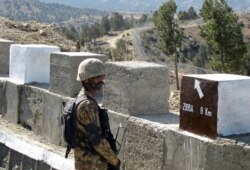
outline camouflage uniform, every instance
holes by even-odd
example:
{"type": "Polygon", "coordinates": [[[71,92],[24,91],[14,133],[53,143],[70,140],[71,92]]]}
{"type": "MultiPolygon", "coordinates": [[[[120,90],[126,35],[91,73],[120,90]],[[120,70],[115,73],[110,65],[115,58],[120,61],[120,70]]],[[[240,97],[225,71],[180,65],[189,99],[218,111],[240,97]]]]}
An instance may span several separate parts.
{"type": "MultiPolygon", "coordinates": [[[[78,170],[107,170],[108,166],[108,163],[113,164],[113,165],[117,163],[117,157],[111,148],[107,140],[103,138],[102,137],[99,143],[98,141],[98,144],[94,146],[94,152],[89,152],[88,147],[88,143],[84,137],[85,135],[86,137],[86,129],[87,128],[83,127],[91,124],[95,124],[99,129],[96,135],[99,135],[101,138],[101,133],[97,102],[93,99],[87,99],[82,102],[81,102],[77,108],[76,114],[79,121],[77,124],[77,128],[79,129],[77,137],[81,142],[81,146],[86,148],[87,149],[81,148],[75,148],[74,150],[75,162],[75,169],[78,170]]],[[[88,94],[86,93],[88,92],[83,89],[79,92],[79,96],[81,95],[88,94]]]]}

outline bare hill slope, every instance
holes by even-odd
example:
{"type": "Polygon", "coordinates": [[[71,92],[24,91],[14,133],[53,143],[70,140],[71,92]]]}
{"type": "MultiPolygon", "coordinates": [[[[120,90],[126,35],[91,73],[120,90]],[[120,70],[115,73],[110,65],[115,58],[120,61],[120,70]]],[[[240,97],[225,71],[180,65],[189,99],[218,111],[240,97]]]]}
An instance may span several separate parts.
{"type": "Polygon", "coordinates": [[[23,22],[10,20],[2,17],[0,17],[0,38],[14,41],[15,43],[26,44],[45,44],[59,46],[61,49],[61,51],[74,51],[75,49],[75,42],[69,40],[61,33],[61,29],[55,24],[42,24],[35,21],[23,22]]]}

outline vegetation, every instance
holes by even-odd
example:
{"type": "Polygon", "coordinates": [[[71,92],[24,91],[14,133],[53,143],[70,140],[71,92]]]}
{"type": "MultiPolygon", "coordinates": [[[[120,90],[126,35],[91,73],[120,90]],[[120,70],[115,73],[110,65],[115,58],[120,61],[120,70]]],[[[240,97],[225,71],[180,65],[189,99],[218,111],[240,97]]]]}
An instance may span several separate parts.
{"type": "Polygon", "coordinates": [[[193,64],[198,67],[205,68],[207,68],[209,56],[209,50],[207,45],[205,44],[201,44],[199,47],[199,49],[198,54],[197,52],[193,60],[193,64]]]}
{"type": "Polygon", "coordinates": [[[80,40],[81,44],[92,43],[95,45],[96,39],[104,35],[108,35],[110,32],[115,31],[120,31],[125,30],[131,28],[134,23],[134,22],[138,22],[132,18],[128,19],[124,19],[122,15],[120,13],[116,12],[110,16],[106,15],[101,18],[100,22],[96,22],[93,24],[85,24],[81,26],[80,30],[76,34],[76,28],[72,28],[72,26],[66,27],[63,28],[63,33],[70,39],[76,41],[76,38],[80,40]]]}
{"type": "Polygon", "coordinates": [[[178,49],[180,48],[182,39],[183,37],[183,31],[179,26],[175,18],[177,6],[174,0],[169,0],[162,5],[157,13],[154,21],[160,40],[160,48],[163,52],[164,54],[169,55],[174,55],[175,57],[175,67],[177,86],[177,90],[179,90],[178,75],[177,61],[178,49]]]}
{"type": "Polygon", "coordinates": [[[21,20],[25,21],[30,20],[37,20],[38,22],[53,23],[51,22],[61,23],[65,21],[67,21],[73,18],[76,19],[85,16],[103,16],[107,14],[108,13],[92,9],[83,9],[71,7],[64,5],[60,5],[55,3],[51,3],[49,4],[36,1],[24,0],[3,0],[2,3],[3,5],[0,6],[0,14],[1,16],[15,20],[21,20]]]}
{"type": "Polygon", "coordinates": [[[126,44],[125,40],[121,39],[119,39],[116,44],[116,48],[112,50],[112,60],[117,61],[122,61],[131,60],[132,58],[132,51],[128,49],[126,44]]]}
{"type": "Polygon", "coordinates": [[[205,23],[204,25],[200,27],[202,35],[206,40],[208,45],[211,50],[210,64],[212,69],[216,70],[220,72],[242,74],[246,72],[246,67],[247,59],[246,55],[247,50],[246,45],[243,40],[242,28],[242,24],[238,22],[238,17],[234,12],[227,4],[225,0],[205,0],[203,6],[201,10],[200,15],[204,19],[205,23]]]}
{"type": "Polygon", "coordinates": [[[178,13],[178,17],[182,19],[182,20],[186,20],[197,19],[198,17],[198,15],[192,6],[190,7],[189,7],[187,11],[181,11],[178,13]]]}
{"type": "Polygon", "coordinates": [[[64,27],[62,29],[63,34],[66,35],[67,38],[71,40],[76,41],[78,40],[78,33],[76,29],[71,25],[70,24],[68,28],[64,27]]]}

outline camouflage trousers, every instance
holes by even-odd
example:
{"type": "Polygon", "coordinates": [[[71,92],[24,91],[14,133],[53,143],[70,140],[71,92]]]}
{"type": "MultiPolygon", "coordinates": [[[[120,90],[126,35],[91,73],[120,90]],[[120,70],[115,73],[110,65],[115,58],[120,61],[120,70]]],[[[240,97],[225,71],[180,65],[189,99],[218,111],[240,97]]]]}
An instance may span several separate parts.
{"type": "Polygon", "coordinates": [[[76,170],[107,170],[108,168],[108,164],[106,160],[99,155],[97,154],[87,153],[78,148],[74,149],[75,167],[76,170]]]}

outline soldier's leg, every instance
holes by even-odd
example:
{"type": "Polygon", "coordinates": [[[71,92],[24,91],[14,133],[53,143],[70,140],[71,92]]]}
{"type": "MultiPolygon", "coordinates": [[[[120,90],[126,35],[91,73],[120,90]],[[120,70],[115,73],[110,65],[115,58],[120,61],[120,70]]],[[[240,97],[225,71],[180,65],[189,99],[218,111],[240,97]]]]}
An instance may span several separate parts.
{"type": "Polygon", "coordinates": [[[74,150],[75,160],[75,169],[78,170],[106,170],[108,169],[108,165],[106,161],[101,157],[99,155],[91,154],[87,154],[81,151],[81,150],[76,149],[74,150]]]}

